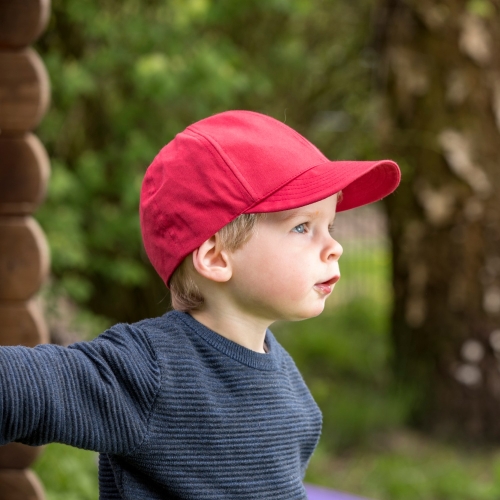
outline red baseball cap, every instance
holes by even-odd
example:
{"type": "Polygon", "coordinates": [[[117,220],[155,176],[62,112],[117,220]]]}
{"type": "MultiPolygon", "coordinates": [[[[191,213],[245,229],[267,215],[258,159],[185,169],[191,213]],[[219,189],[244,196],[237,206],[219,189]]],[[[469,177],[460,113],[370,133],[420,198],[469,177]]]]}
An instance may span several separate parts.
{"type": "Polygon", "coordinates": [[[374,161],[330,161],[310,142],[294,130],[283,123],[260,113],[239,110],[220,113],[192,124],[161,149],[147,170],[142,184],[140,204],[140,217],[143,242],[150,261],[167,286],[172,273],[185,257],[223,227],[243,213],[275,212],[307,205],[343,191],[342,201],[338,204],[337,211],[342,211],[380,200],[395,190],[400,180],[400,170],[396,163],[390,160],[374,161]]]}

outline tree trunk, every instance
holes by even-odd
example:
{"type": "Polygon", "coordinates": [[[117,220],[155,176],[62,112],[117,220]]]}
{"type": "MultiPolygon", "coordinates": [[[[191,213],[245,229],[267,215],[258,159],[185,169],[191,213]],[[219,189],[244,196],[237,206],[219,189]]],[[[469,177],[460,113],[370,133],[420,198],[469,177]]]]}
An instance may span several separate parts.
{"type": "Polygon", "coordinates": [[[387,201],[393,250],[393,279],[395,295],[392,329],[394,348],[394,366],[398,377],[415,394],[413,421],[428,431],[478,440],[500,440],[500,195],[500,50],[500,4],[493,0],[385,0],[378,12],[375,41],[381,57],[378,76],[382,99],[378,130],[385,154],[400,161],[403,177],[401,187],[387,201]]]}

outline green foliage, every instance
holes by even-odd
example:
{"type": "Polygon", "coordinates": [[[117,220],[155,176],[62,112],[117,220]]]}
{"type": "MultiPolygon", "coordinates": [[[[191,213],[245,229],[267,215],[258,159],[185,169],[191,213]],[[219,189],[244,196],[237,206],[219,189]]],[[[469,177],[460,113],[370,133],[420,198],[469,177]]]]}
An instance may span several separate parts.
{"type": "Polygon", "coordinates": [[[97,453],[82,450],[59,444],[50,444],[45,448],[44,452],[34,465],[34,469],[43,482],[46,492],[47,500],[94,500],[98,499],[97,458],[97,453]]]}
{"type": "Polygon", "coordinates": [[[488,18],[492,17],[495,12],[495,8],[493,4],[490,0],[469,0],[466,5],[467,11],[479,17],[488,18]]]}
{"type": "Polygon", "coordinates": [[[103,1],[53,0],[50,26],[37,45],[52,80],[52,107],[37,131],[52,158],[53,174],[47,200],[36,215],[47,233],[51,248],[53,280],[77,302],[115,320],[131,321],[166,310],[165,292],[148,263],[141,244],[138,214],[139,189],[146,168],[164,144],[191,122],[229,108],[244,108],[265,112],[299,129],[333,158],[364,158],[371,152],[370,115],[373,111],[368,103],[370,53],[365,49],[371,1],[277,0],[253,0],[246,2],[205,0],[147,1],[139,0],[103,1]]]}

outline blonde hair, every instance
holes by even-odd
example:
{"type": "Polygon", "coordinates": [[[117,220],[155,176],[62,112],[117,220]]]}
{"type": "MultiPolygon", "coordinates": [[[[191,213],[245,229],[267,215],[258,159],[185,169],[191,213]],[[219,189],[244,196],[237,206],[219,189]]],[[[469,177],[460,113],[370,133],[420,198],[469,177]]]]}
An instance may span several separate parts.
{"type": "MultiPolygon", "coordinates": [[[[173,309],[181,311],[187,311],[200,309],[204,303],[204,299],[193,277],[194,268],[190,253],[175,270],[170,280],[170,288],[172,305],[173,309]]],[[[219,248],[233,252],[245,244],[251,237],[254,233],[257,221],[263,218],[265,214],[259,213],[257,214],[243,214],[241,215],[218,231],[219,239],[219,248]]]]}

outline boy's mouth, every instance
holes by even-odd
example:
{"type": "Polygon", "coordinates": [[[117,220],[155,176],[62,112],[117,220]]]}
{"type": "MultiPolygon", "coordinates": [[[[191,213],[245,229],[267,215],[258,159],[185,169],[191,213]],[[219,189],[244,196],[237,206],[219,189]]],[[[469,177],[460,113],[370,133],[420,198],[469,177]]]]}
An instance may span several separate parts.
{"type": "Polygon", "coordinates": [[[330,294],[332,290],[333,286],[340,278],[340,273],[339,275],[335,275],[331,278],[328,280],[324,282],[315,284],[315,287],[320,293],[325,294],[330,294]]]}

